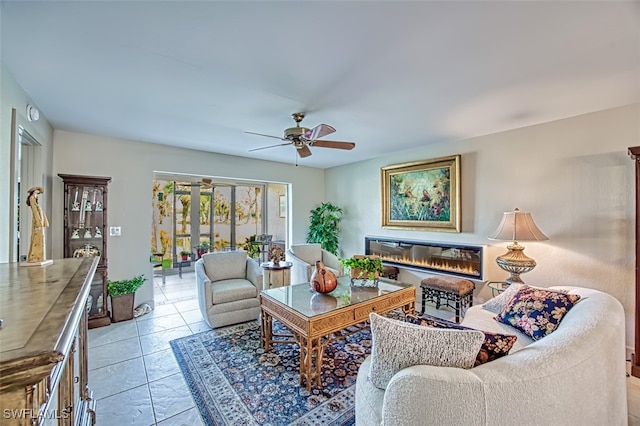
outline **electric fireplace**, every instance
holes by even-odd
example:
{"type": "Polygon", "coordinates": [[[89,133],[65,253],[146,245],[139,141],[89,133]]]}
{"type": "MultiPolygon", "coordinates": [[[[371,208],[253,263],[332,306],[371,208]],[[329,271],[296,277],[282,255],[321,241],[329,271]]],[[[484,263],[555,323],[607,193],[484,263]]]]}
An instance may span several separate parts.
{"type": "Polygon", "coordinates": [[[367,236],[365,240],[365,255],[379,255],[385,264],[430,272],[447,274],[475,280],[483,280],[483,246],[464,245],[452,243],[434,242],[367,236]]]}

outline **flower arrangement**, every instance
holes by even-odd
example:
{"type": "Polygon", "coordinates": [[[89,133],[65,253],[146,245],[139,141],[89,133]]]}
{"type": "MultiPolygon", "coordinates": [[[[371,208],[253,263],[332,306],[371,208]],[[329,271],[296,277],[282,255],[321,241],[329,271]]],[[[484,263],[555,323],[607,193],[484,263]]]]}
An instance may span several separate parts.
{"type": "Polygon", "coordinates": [[[274,263],[278,263],[283,260],[284,260],[284,253],[281,247],[279,246],[275,246],[275,245],[270,248],[269,253],[269,260],[273,262],[274,263]]]}

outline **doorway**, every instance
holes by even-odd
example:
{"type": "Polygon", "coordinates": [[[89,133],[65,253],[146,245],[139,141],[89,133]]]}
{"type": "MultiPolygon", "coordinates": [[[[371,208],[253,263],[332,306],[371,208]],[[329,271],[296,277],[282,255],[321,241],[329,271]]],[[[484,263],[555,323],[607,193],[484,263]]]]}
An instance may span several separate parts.
{"type": "MultiPolygon", "coordinates": [[[[10,174],[12,177],[10,185],[10,196],[15,203],[10,211],[10,223],[14,225],[9,240],[9,262],[15,262],[26,261],[29,248],[28,237],[31,233],[31,222],[27,220],[21,220],[22,207],[23,193],[32,186],[42,186],[43,176],[41,155],[42,144],[21,125],[17,123],[17,113],[14,107],[11,117],[12,122],[11,153],[12,158],[10,174]]],[[[50,253],[50,243],[46,241],[46,252],[50,253]]],[[[46,204],[42,198],[41,203],[46,204]]]]}

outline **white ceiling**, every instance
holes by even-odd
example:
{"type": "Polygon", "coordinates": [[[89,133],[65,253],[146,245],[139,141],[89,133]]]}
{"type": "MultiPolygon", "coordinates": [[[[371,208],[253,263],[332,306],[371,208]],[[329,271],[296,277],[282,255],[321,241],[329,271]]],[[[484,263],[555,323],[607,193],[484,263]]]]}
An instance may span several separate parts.
{"type": "Polygon", "coordinates": [[[307,111],[306,128],[325,122],[338,130],[326,139],[357,142],[353,152],[312,147],[313,155],[297,163],[322,169],[443,141],[472,137],[633,103],[640,101],[640,2],[522,1],[106,1],[0,1],[1,34],[0,57],[54,128],[290,163],[295,163],[295,149],[288,146],[248,153],[249,149],[275,144],[278,140],[243,133],[249,131],[281,136],[284,129],[293,125],[292,112],[307,111]]]}

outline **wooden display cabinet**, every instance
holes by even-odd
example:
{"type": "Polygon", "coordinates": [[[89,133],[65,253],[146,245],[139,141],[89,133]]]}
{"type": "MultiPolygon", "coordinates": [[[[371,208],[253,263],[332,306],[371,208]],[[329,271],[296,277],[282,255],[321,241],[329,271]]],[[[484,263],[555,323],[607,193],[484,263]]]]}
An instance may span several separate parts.
{"type": "Polygon", "coordinates": [[[64,258],[100,256],[100,260],[90,290],[89,328],[94,328],[109,325],[111,321],[107,301],[107,284],[108,274],[107,239],[108,223],[107,218],[108,208],[108,184],[112,181],[110,177],[89,176],[65,174],[57,174],[64,181],[64,258]]]}

